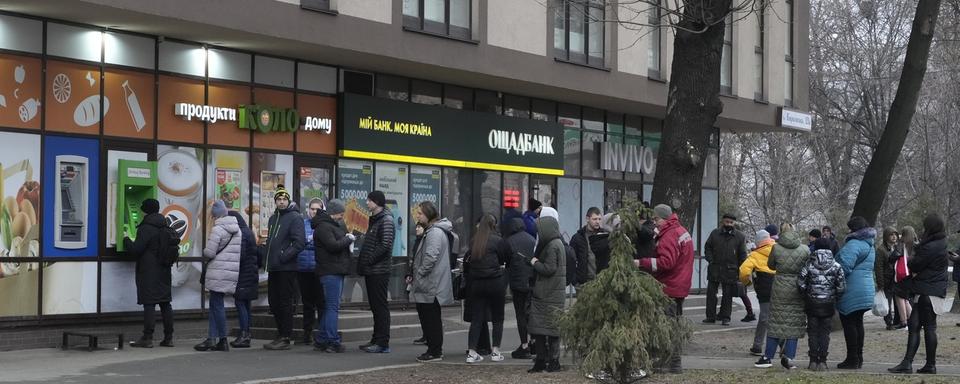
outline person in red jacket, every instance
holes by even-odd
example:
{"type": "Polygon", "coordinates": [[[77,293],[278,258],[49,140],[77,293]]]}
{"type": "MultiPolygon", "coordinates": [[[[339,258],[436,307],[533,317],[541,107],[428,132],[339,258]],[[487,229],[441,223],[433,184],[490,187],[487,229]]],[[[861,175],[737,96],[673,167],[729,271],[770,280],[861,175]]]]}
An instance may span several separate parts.
{"type": "MultiPolygon", "coordinates": [[[[674,303],[665,309],[668,316],[677,317],[682,317],[682,308],[684,299],[688,296],[690,290],[693,270],[694,250],[692,238],[686,229],[682,227],[677,216],[669,205],[661,204],[654,207],[654,221],[659,231],[656,237],[656,257],[642,258],[634,261],[635,265],[639,268],[650,273],[653,277],[663,284],[663,290],[666,295],[674,299],[674,303]]],[[[670,373],[682,373],[679,345],[677,350],[670,359],[668,368],[670,373]]]]}

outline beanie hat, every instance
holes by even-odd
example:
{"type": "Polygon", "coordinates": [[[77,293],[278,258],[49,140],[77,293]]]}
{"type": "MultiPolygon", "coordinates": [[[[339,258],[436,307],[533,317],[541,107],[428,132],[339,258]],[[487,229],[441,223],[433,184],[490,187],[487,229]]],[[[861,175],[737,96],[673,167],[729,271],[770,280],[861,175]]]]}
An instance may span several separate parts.
{"type": "Polygon", "coordinates": [[[813,243],[814,249],[815,250],[831,250],[832,246],[830,239],[824,238],[819,238],[813,243]]]}
{"type": "Polygon", "coordinates": [[[383,192],[378,190],[374,190],[368,194],[367,199],[373,202],[380,207],[386,207],[386,201],[385,196],[383,192]]]}
{"type": "Polygon", "coordinates": [[[140,208],[143,212],[148,214],[159,213],[160,207],[159,201],[155,199],[150,198],[143,201],[140,208]]]}
{"type": "Polygon", "coordinates": [[[327,214],[332,215],[340,214],[345,212],[345,205],[343,201],[338,199],[334,199],[327,202],[326,206],[326,210],[327,214]]]}
{"type": "Polygon", "coordinates": [[[779,229],[776,225],[772,224],[768,224],[764,229],[771,236],[777,236],[779,233],[779,229]]]}
{"type": "Polygon", "coordinates": [[[277,184],[277,189],[274,196],[274,200],[276,200],[282,198],[286,198],[287,200],[291,200],[290,194],[288,193],[283,184],[277,184]]]}
{"type": "Polygon", "coordinates": [[[227,209],[224,202],[218,199],[212,204],[211,209],[211,213],[214,218],[219,218],[223,217],[227,215],[227,209]]]}
{"type": "Polygon", "coordinates": [[[664,219],[668,219],[673,213],[672,209],[669,205],[663,204],[659,204],[654,207],[654,214],[658,217],[664,219]]]}
{"type": "Polygon", "coordinates": [[[542,207],[542,203],[540,201],[533,198],[529,198],[528,201],[528,211],[534,211],[539,208],[542,207]]]}
{"type": "Polygon", "coordinates": [[[755,242],[759,244],[760,242],[765,241],[770,239],[770,235],[768,231],[765,230],[761,230],[756,232],[755,242]]]}
{"type": "Polygon", "coordinates": [[[855,232],[860,230],[869,226],[869,224],[865,218],[861,216],[852,216],[848,222],[847,225],[851,232],[855,232]]]}
{"type": "Polygon", "coordinates": [[[552,217],[558,221],[559,223],[559,214],[557,210],[551,207],[542,207],[539,217],[552,217]]]}
{"type": "Polygon", "coordinates": [[[808,235],[812,237],[818,238],[818,239],[822,237],[822,232],[818,229],[814,229],[810,231],[808,235]]]}

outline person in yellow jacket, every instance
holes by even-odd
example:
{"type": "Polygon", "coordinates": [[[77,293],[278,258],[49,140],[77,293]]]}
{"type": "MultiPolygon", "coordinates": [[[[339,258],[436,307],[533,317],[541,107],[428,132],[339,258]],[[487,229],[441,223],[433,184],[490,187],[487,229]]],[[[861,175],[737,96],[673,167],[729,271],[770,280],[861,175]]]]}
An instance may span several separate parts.
{"type": "Polygon", "coordinates": [[[765,342],[770,311],[770,301],[775,271],[769,268],[768,263],[769,256],[775,242],[766,230],[761,230],[756,233],[756,247],[741,265],[739,271],[740,281],[746,286],[751,284],[751,277],[759,303],[760,311],[753,345],[750,349],[751,355],[761,356],[763,343],[765,342]]]}

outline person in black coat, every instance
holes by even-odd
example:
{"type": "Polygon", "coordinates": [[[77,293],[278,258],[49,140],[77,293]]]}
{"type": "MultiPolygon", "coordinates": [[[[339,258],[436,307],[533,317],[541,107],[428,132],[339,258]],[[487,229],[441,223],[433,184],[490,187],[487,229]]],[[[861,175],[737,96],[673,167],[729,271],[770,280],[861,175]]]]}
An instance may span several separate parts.
{"type": "Polygon", "coordinates": [[[338,199],[328,201],[326,211],[318,213],[312,220],[316,262],[316,272],[323,290],[324,298],[324,306],[314,341],[316,350],[331,353],[343,353],[344,351],[338,331],[338,321],[343,282],[350,269],[350,245],[357,238],[352,234],[348,234],[343,219],[345,204],[338,199]]]}
{"type": "Polygon", "coordinates": [[[733,297],[738,296],[739,265],[747,258],[745,236],[735,228],[736,217],[730,214],[724,214],[720,227],[713,230],[706,241],[704,249],[704,257],[708,263],[708,278],[706,317],[702,322],[711,324],[719,320],[724,325],[729,325],[731,314],[733,297]],[[717,292],[722,287],[723,293],[718,317],[717,308],[717,292]]]}
{"type": "Polygon", "coordinates": [[[230,343],[231,347],[238,348],[249,348],[252,336],[250,330],[252,322],[251,303],[258,298],[259,280],[259,271],[263,266],[263,260],[259,254],[254,234],[240,213],[236,211],[229,211],[227,214],[237,219],[241,234],[241,249],[240,266],[236,290],[234,294],[234,300],[238,315],[240,333],[235,340],[230,343]]]}
{"type": "Polygon", "coordinates": [[[129,344],[133,347],[152,348],[155,325],[155,315],[156,305],[160,306],[164,328],[164,337],[160,344],[161,346],[172,347],[173,323],[171,284],[171,266],[161,259],[159,252],[160,247],[159,238],[162,228],[167,226],[166,219],[159,213],[160,207],[159,202],[155,199],[145,199],[140,208],[146,215],[137,227],[136,241],[132,241],[128,238],[124,238],[124,244],[130,255],[136,259],[136,276],[137,298],[138,304],[143,305],[144,328],[143,334],[139,340],[129,344]]]}
{"type": "Polygon", "coordinates": [[[471,325],[468,335],[468,350],[466,363],[476,363],[484,359],[477,351],[482,336],[481,331],[488,321],[493,323],[491,360],[496,362],[505,359],[500,352],[503,329],[505,294],[506,285],[503,276],[503,270],[513,254],[508,243],[496,234],[496,218],[489,214],[484,214],[477,226],[477,231],[474,235],[471,247],[464,259],[464,272],[468,282],[468,293],[470,308],[472,314],[471,325]]]}
{"type": "Polygon", "coordinates": [[[942,310],[948,284],[947,268],[948,260],[945,226],[943,218],[938,214],[927,215],[923,222],[924,233],[912,259],[910,259],[908,265],[912,277],[909,281],[908,286],[913,307],[909,320],[907,349],[901,364],[887,370],[893,373],[912,373],[912,362],[920,343],[920,330],[923,329],[926,354],[926,364],[915,372],[922,374],[936,374],[936,360],[937,338],[936,327],[937,311],[942,310]],[[935,305],[941,307],[935,309],[935,305]]]}
{"type": "Polygon", "coordinates": [[[525,231],[525,226],[519,211],[509,210],[504,215],[500,231],[511,248],[512,254],[507,265],[507,272],[521,345],[510,354],[514,359],[531,359],[531,351],[528,343],[529,337],[527,330],[532,280],[534,279],[534,269],[526,260],[533,255],[536,243],[536,239],[525,231]]]}

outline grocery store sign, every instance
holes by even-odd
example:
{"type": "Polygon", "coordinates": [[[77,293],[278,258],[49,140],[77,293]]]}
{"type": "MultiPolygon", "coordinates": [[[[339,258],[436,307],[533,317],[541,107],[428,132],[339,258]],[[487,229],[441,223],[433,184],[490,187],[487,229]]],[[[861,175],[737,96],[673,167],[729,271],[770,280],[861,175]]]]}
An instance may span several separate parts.
{"type": "Polygon", "coordinates": [[[304,131],[316,131],[330,135],[333,131],[333,119],[328,117],[308,116],[301,119],[296,108],[284,108],[261,105],[240,105],[236,108],[184,103],[175,103],[174,108],[174,114],[188,121],[197,120],[213,124],[219,121],[238,121],[238,128],[258,131],[262,133],[279,132],[294,132],[302,126],[304,131]]]}

